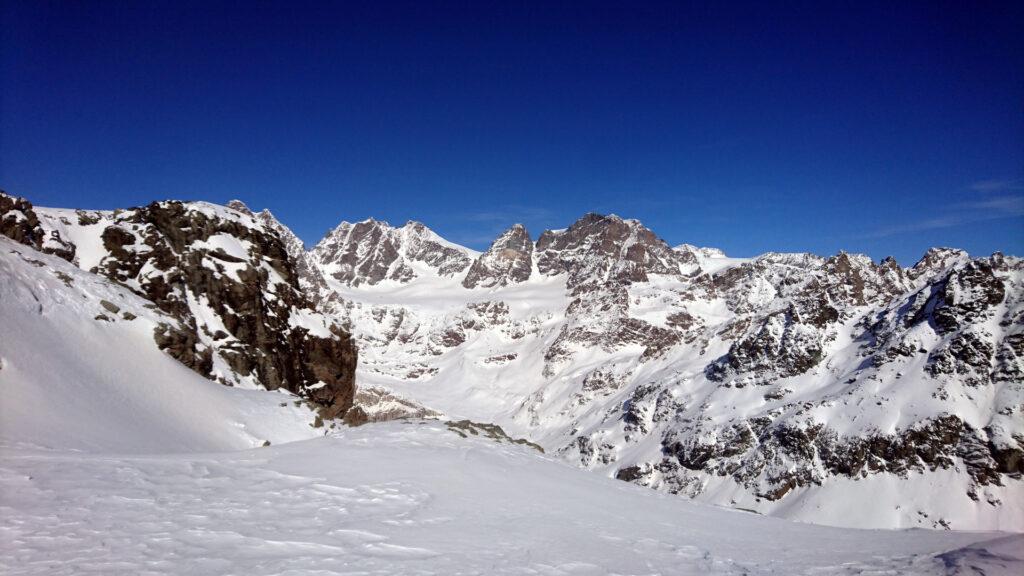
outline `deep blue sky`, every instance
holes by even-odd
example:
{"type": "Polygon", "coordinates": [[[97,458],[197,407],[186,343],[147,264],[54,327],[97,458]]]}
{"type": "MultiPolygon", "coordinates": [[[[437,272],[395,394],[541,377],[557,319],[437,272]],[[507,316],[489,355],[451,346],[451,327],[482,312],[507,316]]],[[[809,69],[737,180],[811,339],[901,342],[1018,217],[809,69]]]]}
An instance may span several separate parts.
{"type": "Polygon", "coordinates": [[[238,196],[255,208],[268,207],[310,244],[343,219],[421,220],[449,239],[480,249],[515,220],[524,222],[535,237],[542,229],[564,227],[588,210],[639,218],[671,243],[714,245],[741,257],[770,250],[832,253],[844,249],[913,262],[930,245],[953,245],[978,253],[1024,253],[1024,2],[932,2],[903,5],[825,2],[768,6],[698,2],[595,4],[465,2],[449,4],[370,2],[333,3],[33,2],[15,0],[0,7],[0,187],[42,205],[96,208],[124,207],[169,197],[222,202],[238,196]]]}

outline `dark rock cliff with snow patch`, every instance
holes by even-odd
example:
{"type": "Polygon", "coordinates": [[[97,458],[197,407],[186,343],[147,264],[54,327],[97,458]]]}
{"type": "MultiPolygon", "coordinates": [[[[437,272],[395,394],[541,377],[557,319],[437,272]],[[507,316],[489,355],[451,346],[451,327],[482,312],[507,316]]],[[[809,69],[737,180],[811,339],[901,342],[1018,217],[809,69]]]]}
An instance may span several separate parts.
{"type": "Polygon", "coordinates": [[[257,386],[272,390],[282,388],[297,393],[324,407],[328,416],[342,415],[351,406],[355,390],[356,347],[348,335],[331,320],[316,312],[300,288],[295,262],[278,234],[250,213],[204,203],[156,202],[144,207],[76,215],[67,210],[33,209],[28,202],[0,195],[0,209],[5,235],[39,248],[39,229],[47,239],[67,238],[69,260],[117,282],[150,300],[156,307],[180,321],[179,326],[159,325],[153,336],[160,347],[194,371],[228,385],[257,386]],[[76,258],[72,237],[89,246],[89,253],[80,250],[76,258]],[[15,227],[14,219],[25,224],[15,227]]]}

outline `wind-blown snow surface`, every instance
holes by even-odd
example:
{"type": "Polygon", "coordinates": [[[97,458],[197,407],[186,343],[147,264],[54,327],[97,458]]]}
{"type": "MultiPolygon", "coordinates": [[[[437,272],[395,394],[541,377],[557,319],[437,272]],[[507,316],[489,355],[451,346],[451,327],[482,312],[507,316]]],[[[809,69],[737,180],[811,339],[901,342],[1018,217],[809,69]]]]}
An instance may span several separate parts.
{"type": "Polygon", "coordinates": [[[910,574],[969,573],[974,566],[993,576],[1020,570],[1023,536],[926,531],[863,531],[819,527],[701,505],[581,471],[541,456],[528,448],[493,442],[479,437],[461,438],[438,423],[387,423],[346,430],[324,438],[244,451],[202,455],[92,456],[69,452],[7,451],[0,467],[1,567],[6,574],[164,574],[709,574],[910,574]]]}
{"type": "Polygon", "coordinates": [[[761,574],[965,573],[975,565],[989,575],[1020,571],[1022,535],[932,531],[864,531],[818,527],[702,505],[588,473],[526,447],[457,434],[438,422],[379,423],[320,437],[322,430],[310,428],[311,414],[285,393],[228,388],[200,377],[155,348],[151,333],[158,322],[174,322],[130,291],[58,259],[0,237],[0,569],[3,574],[761,574]]]}

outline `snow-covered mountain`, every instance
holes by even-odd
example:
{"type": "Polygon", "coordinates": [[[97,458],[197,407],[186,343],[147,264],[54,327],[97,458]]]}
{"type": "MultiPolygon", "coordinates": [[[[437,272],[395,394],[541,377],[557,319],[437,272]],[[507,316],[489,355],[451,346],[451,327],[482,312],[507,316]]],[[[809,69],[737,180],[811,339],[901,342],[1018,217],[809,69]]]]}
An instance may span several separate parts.
{"type": "MultiPolygon", "coordinates": [[[[697,504],[588,473],[509,438],[491,425],[434,421],[393,422],[360,427],[322,426],[312,403],[281,388],[272,391],[222,385],[186,367],[161,348],[153,335],[164,325],[183,331],[191,330],[179,316],[162,310],[135,285],[84,270],[57,255],[43,253],[35,245],[0,236],[0,571],[6,574],[270,574],[297,573],[440,574],[767,574],[960,573],[1013,574],[1021,567],[1021,534],[926,531],[866,531],[814,526],[697,504]]],[[[75,243],[78,258],[88,258],[87,243],[75,243]]]]}
{"type": "Polygon", "coordinates": [[[1024,530],[1024,262],[1001,254],[975,259],[958,250],[932,249],[913,268],[843,252],[833,256],[770,253],[754,258],[730,258],[715,248],[671,247],[638,221],[589,213],[564,230],[544,231],[535,241],[523,226],[512,226],[482,254],[448,242],[417,221],[398,228],[373,220],[340,225],[310,250],[269,212],[255,213],[238,201],[224,207],[201,203],[164,202],[114,213],[34,208],[26,201],[0,195],[0,233],[118,282],[174,321],[158,322],[150,341],[204,377],[242,388],[289,389],[319,406],[321,416],[359,423],[403,416],[464,418],[499,424],[515,436],[527,438],[562,460],[604,475],[703,501],[806,521],[851,526],[1024,530]]]}
{"type": "Polygon", "coordinates": [[[369,219],[355,224],[343,222],[318,243],[311,254],[319,270],[336,282],[350,286],[375,285],[385,281],[404,283],[425,276],[451,277],[468,269],[475,253],[446,241],[422,224],[410,221],[400,228],[395,228],[384,222],[369,219]]]}
{"type": "Polygon", "coordinates": [[[1001,255],[972,259],[959,250],[933,249],[911,268],[844,252],[831,257],[771,253],[750,259],[727,258],[719,249],[668,245],[637,221],[589,213],[566,229],[544,232],[534,243],[523,226],[512,226],[482,255],[443,241],[417,223],[398,230],[374,221],[342,225],[311,251],[327,291],[320,294],[320,309],[348,323],[360,345],[359,383],[389,389],[450,415],[495,422],[576,464],[617,478],[706,501],[804,520],[854,526],[1024,529],[1024,261],[1001,255]],[[429,258],[411,259],[406,237],[411,226],[430,241],[429,258]]]}

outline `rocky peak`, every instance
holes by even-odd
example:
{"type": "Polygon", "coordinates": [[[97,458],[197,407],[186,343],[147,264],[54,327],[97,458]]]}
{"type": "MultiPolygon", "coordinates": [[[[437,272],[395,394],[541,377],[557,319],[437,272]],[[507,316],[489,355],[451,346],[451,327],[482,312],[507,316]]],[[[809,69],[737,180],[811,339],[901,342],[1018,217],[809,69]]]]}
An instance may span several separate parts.
{"type": "Polygon", "coordinates": [[[926,279],[943,272],[955,264],[969,260],[969,256],[967,252],[962,250],[943,247],[932,247],[922,257],[908,272],[909,276],[914,279],[926,279]]]}
{"type": "Polygon", "coordinates": [[[692,254],[699,258],[726,258],[727,256],[725,252],[719,248],[709,247],[700,247],[686,243],[673,247],[673,250],[679,253],[687,253],[692,254]]]}
{"type": "Polygon", "coordinates": [[[343,222],[318,243],[313,251],[314,259],[326,273],[335,279],[347,285],[357,286],[364,284],[374,285],[386,279],[404,281],[411,279],[414,275],[410,269],[399,261],[400,256],[392,228],[385,223],[369,219],[355,224],[343,222]]]}
{"type": "Polygon", "coordinates": [[[520,224],[515,224],[495,240],[487,251],[479,256],[472,265],[463,282],[463,286],[467,288],[504,286],[525,281],[531,276],[533,261],[533,243],[525,227],[520,224]]]}
{"type": "Polygon", "coordinates": [[[733,381],[754,380],[765,381],[799,375],[818,365],[823,358],[827,343],[833,339],[840,323],[863,314],[866,307],[882,305],[915,287],[902,269],[891,260],[876,264],[866,255],[841,252],[825,259],[811,254],[768,254],[714,277],[715,287],[733,311],[744,318],[736,324],[738,334],[727,354],[709,367],[708,374],[712,379],[733,381]]]}
{"type": "Polygon", "coordinates": [[[252,219],[265,227],[272,233],[277,235],[284,244],[286,250],[296,266],[296,270],[301,281],[308,272],[308,256],[304,243],[286,226],[277,219],[269,209],[264,209],[258,213],[253,212],[243,201],[235,199],[227,202],[226,207],[252,219]]]}
{"type": "Polygon", "coordinates": [[[351,286],[374,285],[386,280],[405,283],[417,277],[417,269],[429,268],[439,276],[453,276],[466,270],[472,263],[470,251],[446,241],[421,223],[412,221],[400,228],[391,227],[387,222],[378,221],[371,218],[354,224],[343,222],[320,241],[313,250],[313,259],[324,273],[343,284],[351,286]]]}
{"type": "Polygon", "coordinates": [[[790,294],[805,283],[813,271],[822,267],[826,260],[810,253],[779,253],[769,252],[749,261],[715,275],[713,281],[714,288],[719,295],[725,299],[730,309],[737,313],[741,314],[760,309],[771,308],[773,312],[781,307],[772,303],[790,294]]]}
{"type": "Polygon", "coordinates": [[[469,250],[446,241],[422,223],[410,220],[401,230],[401,244],[404,248],[405,257],[411,261],[423,263],[434,269],[441,276],[454,276],[466,270],[472,263],[469,250]]]}
{"type": "Polygon", "coordinates": [[[315,301],[319,301],[328,289],[322,274],[315,264],[311,255],[306,249],[304,242],[295,235],[293,231],[278,220],[269,209],[265,209],[257,214],[253,214],[255,219],[280,238],[284,245],[287,253],[293,263],[295,272],[302,292],[315,301]]]}
{"type": "Polygon", "coordinates": [[[253,213],[243,201],[237,199],[233,199],[226,204],[226,207],[230,208],[248,216],[253,216],[253,213]]]}
{"type": "Polygon", "coordinates": [[[536,248],[538,270],[545,275],[569,274],[569,287],[574,287],[585,283],[615,280],[628,283],[646,281],[649,274],[680,275],[682,263],[697,263],[693,255],[686,255],[675,252],[661,239],[637,221],[622,219],[615,215],[604,216],[589,212],[567,229],[558,231],[545,231],[537,241],[536,248]]]}
{"type": "Polygon", "coordinates": [[[100,273],[125,283],[195,330],[192,334],[158,334],[158,343],[202,374],[232,385],[237,378],[248,379],[267,389],[284,388],[309,397],[340,415],[352,402],[356,351],[348,336],[326,318],[318,316],[300,289],[294,263],[279,235],[252,218],[237,218],[236,213],[203,203],[162,202],[123,212],[101,235],[108,254],[101,262],[100,273]]]}
{"type": "Polygon", "coordinates": [[[662,240],[636,220],[624,220],[615,215],[605,216],[591,213],[586,215],[565,230],[543,232],[535,247],[535,256],[539,272],[549,276],[566,274],[570,300],[566,313],[569,321],[545,352],[545,375],[553,375],[558,366],[568,361],[577,350],[597,346],[609,352],[634,343],[645,347],[644,358],[657,356],[679,341],[677,332],[629,315],[630,303],[628,288],[631,284],[647,281],[651,274],[671,275],[681,279],[684,265],[690,265],[692,273],[700,270],[695,255],[675,252],[662,240]]]}
{"type": "Polygon", "coordinates": [[[890,261],[888,265],[877,265],[868,256],[861,254],[851,254],[843,251],[825,260],[822,269],[822,274],[819,283],[832,302],[842,305],[863,306],[870,303],[876,303],[894,297],[912,288],[903,270],[890,261]]]}

